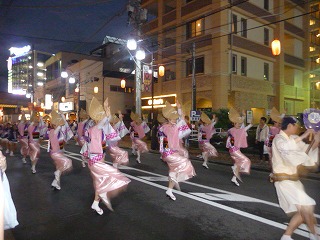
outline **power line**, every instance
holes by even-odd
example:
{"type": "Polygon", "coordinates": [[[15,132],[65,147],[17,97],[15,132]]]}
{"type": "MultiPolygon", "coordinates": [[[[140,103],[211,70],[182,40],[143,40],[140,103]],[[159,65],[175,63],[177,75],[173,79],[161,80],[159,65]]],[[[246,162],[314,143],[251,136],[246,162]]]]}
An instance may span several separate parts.
{"type": "MultiPolygon", "coordinates": [[[[303,16],[314,13],[314,12],[318,12],[318,10],[313,10],[315,11],[312,11],[298,15],[293,17],[289,17],[284,19],[279,20],[269,23],[264,24],[259,26],[253,27],[246,30],[247,31],[263,27],[274,24],[288,20],[303,16]]],[[[228,34],[221,35],[214,37],[212,37],[209,39],[195,41],[195,43],[199,43],[203,41],[206,41],[223,37],[229,36],[231,34],[235,34],[233,33],[226,33],[228,34]]],[[[176,60],[174,56],[174,58],[167,57],[164,59],[175,60],[176,60]]],[[[165,51],[164,52],[169,49],[161,48],[159,49],[163,51],[165,51]]],[[[179,42],[181,43],[175,43],[179,45],[180,45],[184,42],[179,42]]],[[[176,56],[183,55],[181,52],[179,55],[177,53],[176,56]]],[[[238,33],[241,33],[243,31],[238,31],[238,33]]],[[[221,27],[219,26],[215,27],[217,28],[221,27]]],[[[181,50],[181,46],[177,46],[180,47],[180,51],[181,50]]],[[[185,61],[181,61],[179,62],[183,62],[185,61]]],[[[159,50],[155,51],[156,52],[159,50]]]]}
{"type": "Polygon", "coordinates": [[[90,6],[95,5],[112,2],[112,0],[101,0],[99,1],[92,1],[81,3],[73,4],[55,5],[12,5],[11,3],[9,4],[1,4],[0,7],[9,8],[14,8],[27,9],[25,8],[32,9],[42,9],[47,8],[45,9],[65,8],[73,8],[85,6],[90,6]]]}
{"type": "MultiPolygon", "coordinates": [[[[91,39],[96,35],[106,26],[117,17],[121,16],[124,12],[126,9],[124,6],[119,12],[114,14],[111,18],[107,19],[105,23],[103,23],[101,27],[100,27],[92,34],[87,38],[85,39],[89,40],[91,39]]],[[[76,49],[76,50],[80,48],[84,43],[85,45],[85,42],[81,44],[81,45],[74,49],[76,49]]]]}
{"type": "Polygon", "coordinates": [[[80,44],[78,43],[85,44],[95,44],[99,42],[90,42],[76,41],[72,40],[58,39],[43,37],[30,36],[26,35],[13,34],[1,32],[0,35],[0,37],[10,36],[22,38],[33,39],[43,40],[52,41],[62,42],[69,43],[75,43],[80,44]]]}

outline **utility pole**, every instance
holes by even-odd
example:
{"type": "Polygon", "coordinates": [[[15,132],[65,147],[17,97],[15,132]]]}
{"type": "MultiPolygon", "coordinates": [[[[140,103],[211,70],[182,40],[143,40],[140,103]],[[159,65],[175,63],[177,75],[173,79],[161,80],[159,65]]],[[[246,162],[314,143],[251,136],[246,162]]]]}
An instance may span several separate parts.
{"type": "MultiPolygon", "coordinates": [[[[145,9],[141,9],[141,0],[130,0],[127,6],[128,16],[128,24],[133,24],[137,34],[137,41],[141,40],[140,39],[141,33],[141,26],[142,22],[146,21],[146,11],[145,9]]],[[[136,84],[135,85],[135,89],[136,100],[135,102],[136,112],[140,117],[141,115],[141,84],[142,80],[141,61],[137,59],[136,60],[135,77],[136,84]]]]}
{"type": "Polygon", "coordinates": [[[196,111],[196,86],[195,69],[195,42],[193,42],[192,47],[192,109],[190,110],[196,111]]]}
{"type": "Polygon", "coordinates": [[[31,85],[32,85],[31,88],[31,103],[34,104],[35,99],[34,95],[35,93],[34,91],[37,78],[37,54],[35,49],[34,51],[34,46],[32,50],[33,60],[33,77],[31,85]]]}
{"type": "Polygon", "coordinates": [[[152,76],[151,77],[151,98],[152,102],[151,109],[151,124],[153,124],[154,114],[154,73],[153,64],[154,60],[153,57],[154,57],[152,52],[151,67],[151,72],[152,76]]]}

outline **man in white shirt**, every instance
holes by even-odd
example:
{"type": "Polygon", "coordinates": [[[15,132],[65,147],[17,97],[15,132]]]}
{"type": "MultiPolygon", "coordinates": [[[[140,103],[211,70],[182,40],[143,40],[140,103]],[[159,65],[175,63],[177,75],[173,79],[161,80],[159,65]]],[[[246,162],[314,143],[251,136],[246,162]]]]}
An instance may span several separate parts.
{"type": "Polygon", "coordinates": [[[292,240],[291,236],[295,230],[304,222],[308,227],[310,232],[310,239],[315,240],[320,240],[320,239],[316,232],[316,227],[317,223],[314,214],[314,207],[317,203],[312,198],[307,195],[301,182],[299,181],[298,168],[301,165],[310,167],[318,165],[318,148],[320,140],[320,132],[314,134],[314,141],[309,151],[307,150],[309,145],[304,143],[302,140],[307,138],[314,130],[309,128],[303,135],[299,136],[295,135],[298,129],[297,120],[292,117],[284,117],[281,126],[281,132],[275,136],[272,146],[272,154],[273,179],[276,190],[278,196],[279,204],[283,211],[291,217],[291,219],[285,232],[281,239],[282,240],[292,240]]]}

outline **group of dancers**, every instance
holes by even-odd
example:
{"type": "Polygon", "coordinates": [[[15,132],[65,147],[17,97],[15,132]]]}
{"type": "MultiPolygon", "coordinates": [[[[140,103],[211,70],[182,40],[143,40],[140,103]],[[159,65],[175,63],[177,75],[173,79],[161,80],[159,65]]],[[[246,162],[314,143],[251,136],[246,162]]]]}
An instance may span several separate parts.
{"type": "MultiPolygon", "coordinates": [[[[63,114],[51,111],[51,123],[52,129],[48,130],[37,112],[32,115],[30,121],[26,121],[24,113],[18,125],[18,137],[23,163],[27,162],[25,157],[30,156],[32,173],[35,174],[40,152],[40,136],[48,135],[48,150],[55,166],[54,177],[51,186],[57,190],[61,190],[61,176],[72,170],[72,162],[64,153],[64,145],[74,136],[81,148],[82,167],[88,166],[93,182],[95,194],[91,208],[101,216],[103,212],[99,205],[101,200],[109,210],[113,211],[110,198],[126,188],[130,181],[119,169],[120,165],[125,165],[129,163],[128,152],[120,148],[117,143],[128,133],[132,141],[132,151],[137,157],[136,162],[141,164],[141,154],[149,151],[147,145],[143,140],[144,136],[150,129],[144,120],[138,115],[132,112],[130,116],[132,121],[128,130],[125,126],[121,112],[112,115],[107,98],[102,106],[96,98],[92,98],[87,114],[84,110],[80,111],[81,122],[78,123],[77,133],[75,137],[63,114]],[[104,160],[107,151],[111,157],[113,165],[107,164],[104,160]]],[[[313,209],[305,206],[314,206],[315,202],[304,191],[302,185],[298,180],[294,178],[297,173],[297,162],[290,160],[293,166],[288,168],[286,161],[288,149],[296,154],[291,157],[298,160],[299,164],[311,165],[318,162],[316,156],[320,139],[320,134],[315,134],[315,140],[309,153],[302,153],[299,145],[303,145],[302,140],[312,132],[308,130],[300,138],[293,138],[295,132],[290,127],[296,124],[293,118],[282,115],[273,107],[271,114],[274,124],[269,130],[269,135],[265,143],[269,152],[273,175],[271,177],[275,183],[280,205],[288,215],[293,211],[298,213],[290,223],[282,240],[291,239],[291,235],[299,222],[306,222],[314,239],[318,239],[314,229],[315,219],[313,215],[313,209]],[[283,141],[290,141],[289,146],[283,145],[283,141]],[[300,196],[293,197],[298,188],[300,196]],[[293,180],[299,182],[292,185],[293,180]],[[290,142],[292,137],[295,144],[290,142]],[[305,196],[301,201],[301,195],[305,196]],[[290,130],[286,131],[289,125],[290,130]]],[[[180,183],[197,175],[190,160],[188,152],[183,143],[183,139],[189,136],[191,131],[185,120],[185,116],[180,104],[177,100],[175,109],[168,101],[157,117],[159,123],[158,132],[159,150],[162,160],[166,162],[169,170],[166,194],[171,200],[175,201],[176,197],[173,193],[173,188],[180,190],[180,183]]],[[[247,131],[253,124],[244,125],[245,118],[238,113],[235,109],[231,108],[228,117],[234,126],[228,132],[226,146],[234,163],[232,170],[233,175],[231,181],[235,186],[240,186],[241,174],[250,174],[251,160],[241,152],[241,148],[247,148],[247,131]]],[[[210,157],[217,157],[218,153],[214,146],[209,142],[215,131],[214,127],[218,120],[215,116],[211,119],[202,112],[200,122],[198,139],[203,159],[203,167],[208,169],[208,161],[210,157]]]]}

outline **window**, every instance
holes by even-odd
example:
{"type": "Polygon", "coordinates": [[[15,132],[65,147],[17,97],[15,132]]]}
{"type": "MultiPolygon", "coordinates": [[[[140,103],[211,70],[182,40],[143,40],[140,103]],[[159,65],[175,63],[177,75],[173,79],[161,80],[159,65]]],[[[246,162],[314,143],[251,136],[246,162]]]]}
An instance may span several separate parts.
{"type": "Polygon", "coordinates": [[[247,58],[245,57],[241,57],[241,75],[243,76],[247,76],[247,58]]]}
{"type": "Polygon", "coordinates": [[[320,45],[320,38],[316,36],[319,34],[319,30],[313,30],[315,31],[311,31],[310,34],[310,39],[311,43],[315,44],[316,45],[320,45]]]}
{"type": "Polygon", "coordinates": [[[264,28],[264,45],[269,46],[269,29],[268,28],[264,28]]]}
{"type": "Polygon", "coordinates": [[[264,0],[264,9],[268,11],[269,11],[269,0],[264,0]]]}
{"type": "Polygon", "coordinates": [[[202,18],[195,21],[191,22],[190,21],[187,25],[187,38],[190,38],[202,35],[203,33],[204,35],[204,18],[202,18]]]}
{"type": "Polygon", "coordinates": [[[176,34],[175,30],[164,29],[166,30],[164,30],[163,39],[163,45],[164,47],[168,47],[176,44],[176,34]]]}
{"type": "Polygon", "coordinates": [[[312,12],[311,16],[314,18],[319,19],[319,5],[318,4],[310,6],[311,12],[312,12]]]}
{"type": "Polygon", "coordinates": [[[232,30],[231,28],[232,33],[237,33],[237,15],[233,14],[232,17],[232,30]]]}
{"type": "MultiPolygon", "coordinates": [[[[204,57],[197,57],[195,60],[195,74],[205,73],[204,72],[204,57]]],[[[186,76],[192,75],[192,59],[188,59],[187,61],[186,59],[186,76]]]]}
{"type": "Polygon", "coordinates": [[[232,73],[237,73],[237,56],[238,55],[234,54],[232,56],[232,73]]]}
{"type": "Polygon", "coordinates": [[[241,18],[241,36],[246,38],[247,36],[247,19],[241,18]]]}
{"type": "Polygon", "coordinates": [[[269,78],[269,64],[268,63],[264,63],[264,80],[267,80],[268,82],[269,78]]]}
{"type": "Polygon", "coordinates": [[[114,85],[110,85],[110,91],[117,92],[132,93],[133,93],[134,89],[130,87],[121,88],[120,86],[114,85]]]}
{"type": "Polygon", "coordinates": [[[175,63],[173,64],[166,65],[165,70],[165,72],[164,81],[168,81],[175,80],[176,78],[176,68],[175,63]]]}
{"type": "Polygon", "coordinates": [[[164,14],[168,13],[176,9],[176,2],[173,0],[167,0],[163,1],[163,4],[164,14]]]}

